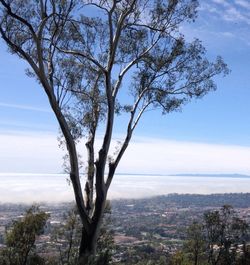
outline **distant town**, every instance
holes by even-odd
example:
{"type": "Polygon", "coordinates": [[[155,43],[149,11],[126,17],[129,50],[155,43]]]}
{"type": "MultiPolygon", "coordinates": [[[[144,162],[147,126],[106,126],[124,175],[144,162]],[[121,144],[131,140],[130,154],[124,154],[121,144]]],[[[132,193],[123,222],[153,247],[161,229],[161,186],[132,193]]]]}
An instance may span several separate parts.
{"type": "MultiPolygon", "coordinates": [[[[110,207],[109,220],[107,223],[107,228],[112,234],[114,242],[113,257],[112,256],[113,263],[136,264],[141,257],[150,254],[150,256],[165,256],[172,255],[181,249],[186,238],[186,229],[195,221],[199,222],[206,211],[219,209],[224,205],[232,205],[239,218],[245,220],[249,225],[250,221],[250,193],[240,193],[238,194],[192,195],[188,194],[181,195],[175,194],[142,199],[116,200],[110,201],[110,207]]],[[[40,209],[50,214],[50,217],[43,235],[37,239],[36,245],[42,252],[49,248],[51,252],[56,251],[52,237],[52,231],[65,222],[65,213],[74,207],[74,203],[63,203],[59,204],[41,204],[40,209]]],[[[4,235],[7,227],[15,220],[22,218],[23,214],[29,205],[21,204],[0,204],[0,247],[4,248],[4,235]]]]}

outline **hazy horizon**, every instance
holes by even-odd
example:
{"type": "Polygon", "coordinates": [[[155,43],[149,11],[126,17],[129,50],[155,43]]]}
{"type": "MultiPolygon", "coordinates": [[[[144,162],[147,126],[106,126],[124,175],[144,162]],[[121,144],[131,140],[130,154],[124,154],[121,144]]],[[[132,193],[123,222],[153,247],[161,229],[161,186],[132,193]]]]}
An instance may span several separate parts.
{"type": "MultiPolygon", "coordinates": [[[[246,193],[250,191],[250,177],[240,177],[240,174],[233,178],[233,175],[214,177],[217,175],[211,176],[189,176],[181,175],[177,176],[165,175],[160,175],[116,174],[108,194],[108,199],[142,198],[160,195],[165,195],[174,193],[183,194],[197,194],[232,193],[246,193]]],[[[69,202],[74,200],[73,189],[67,180],[67,174],[27,174],[7,173],[9,174],[0,173],[0,195],[1,193],[0,203],[28,203],[51,202],[55,203],[64,202],[69,202]]]]}

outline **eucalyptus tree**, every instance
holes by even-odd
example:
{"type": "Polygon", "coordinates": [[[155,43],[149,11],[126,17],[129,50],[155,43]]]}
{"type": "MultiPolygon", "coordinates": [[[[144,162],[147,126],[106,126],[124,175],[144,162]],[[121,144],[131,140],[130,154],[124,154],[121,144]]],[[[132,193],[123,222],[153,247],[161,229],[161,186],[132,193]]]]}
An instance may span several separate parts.
{"type": "Polygon", "coordinates": [[[212,78],[219,74],[227,74],[228,68],[219,56],[214,62],[209,62],[205,56],[205,50],[198,38],[188,43],[179,28],[185,23],[193,22],[196,18],[198,4],[196,0],[86,0],[79,1],[71,0],[0,0],[0,32],[2,38],[8,46],[9,51],[28,63],[27,75],[36,78],[46,95],[60,127],[67,152],[69,176],[74,190],[75,199],[83,227],[79,255],[82,258],[95,253],[97,239],[104,210],[107,193],[118,165],[129,144],[136,127],[144,113],[150,109],[161,109],[163,114],[175,111],[194,98],[200,98],[217,87],[212,78]],[[124,138],[113,157],[110,156],[110,148],[117,113],[127,118],[127,123],[124,138]],[[86,183],[81,186],[80,177],[80,160],[85,158],[77,153],[77,144],[81,141],[85,141],[87,153],[86,159],[86,183]],[[103,129],[100,149],[96,150],[97,129],[103,129]]]}

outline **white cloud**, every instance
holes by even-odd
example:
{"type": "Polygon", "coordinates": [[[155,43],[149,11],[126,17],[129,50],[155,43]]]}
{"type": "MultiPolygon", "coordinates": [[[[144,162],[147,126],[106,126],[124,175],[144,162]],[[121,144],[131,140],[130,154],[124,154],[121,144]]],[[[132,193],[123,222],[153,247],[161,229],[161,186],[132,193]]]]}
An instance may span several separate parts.
{"type": "Polygon", "coordinates": [[[196,23],[189,25],[184,25],[182,30],[184,34],[189,40],[195,37],[199,37],[203,42],[208,49],[208,50],[213,49],[221,50],[220,54],[229,49],[234,49],[238,51],[240,47],[244,48],[249,45],[250,41],[249,33],[250,17],[249,8],[246,6],[250,6],[250,2],[245,0],[231,1],[215,0],[211,1],[207,1],[203,0],[205,1],[201,1],[201,5],[199,9],[198,18],[196,23]],[[229,43],[229,37],[231,38],[229,43]]]}
{"type": "Polygon", "coordinates": [[[0,134],[0,144],[1,148],[0,157],[0,172],[16,172],[49,173],[57,173],[62,171],[61,168],[62,162],[61,158],[63,154],[61,150],[58,147],[57,136],[55,135],[44,133],[45,134],[33,133],[29,133],[21,132],[20,134],[12,133],[4,134],[0,134]]]}
{"type": "Polygon", "coordinates": [[[240,6],[244,8],[250,9],[250,2],[245,0],[235,0],[235,3],[240,6]]]}
{"type": "MultiPolygon", "coordinates": [[[[250,147],[201,143],[189,142],[182,142],[159,139],[145,138],[135,138],[128,148],[118,168],[118,172],[129,173],[155,173],[164,174],[187,173],[239,173],[250,174],[250,147]]],[[[0,172],[18,172],[47,173],[55,173],[62,172],[62,157],[64,153],[58,146],[57,135],[49,134],[40,134],[36,133],[30,134],[17,134],[0,134],[0,144],[1,148],[0,159],[0,172]]],[[[83,145],[80,150],[85,150],[83,145]]],[[[100,143],[100,139],[96,144],[100,143]]]]}
{"type": "MultiPolygon", "coordinates": [[[[0,172],[21,172],[40,173],[40,175],[28,174],[0,174],[0,201],[5,202],[12,201],[12,202],[53,201],[55,202],[73,200],[73,196],[72,187],[67,184],[65,175],[45,175],[41,173],[55,173],[62,172],[62,160],[63,152],[59,149],[56,135],[49,134],[27,133],[23,132],[19,134],[0,134],[0,144],[1,148],[0,159],[0,172]]],[[[250,174],[250,147],[201,143],[173,141],[161,139],[145,138],[135,138],[128,148],[117,171],[121,173],[159,174],[194,173],[198,174],[207,173],[233,173],[250,174]]],[[[181,193],[185,192],[192,193],[235,192],[246,192],[249,188],[249,179],[230,179],[230,183],[225,183],[223,179],[219,178],[201,178],[169,177],[159,176],[155,178],[151,176],[121,176],[116,175],[109,194],[109,198],[130,197],[136,197],[149,196],[177,192],[181,193]]],[[[96,143],[100,145],[100,138],[96,143]]]]}
{"type": "Polygon", "coordinates": [[[67,183],[66,179],[66,175],[58,174],[15,174],[0,174],[0,202],[11,202],[18,203],[22,202],[32,204],[30,203],[43,202],[52,202],[73,201],[74,197],[72,187],[67,183]]]}
{"type": "MultiPolygon", "coordinates": [[[[174,193],[206,194],[217,193],[226,193],[249,192],[250,182],[249,178],[210,177],[200,176],[174,176],[152,175],[132,175],[116,174],[108,194],[108,199],[119,198],[136,198],[148,196],[153,196],[174,193]]],[[[0,174],[0,202],[13,202],[17,203],[24,202],[30,204],[34,202],[52,202],[73,201],[74,198],[72,186],[68,184],[66,180],[67,176],[63,174],[15,174],[0,174]]]]}
{"type": "Polygon", "coordinates": [[[225,0],[212,0],[213,2],[217,4],[222,5],[225,7],[227,7],[231,5],[225,0]]]}
{"type": "Polygon", "coordinates": [[[181,142],[164,140],[150,139],[146,139],[142,141],[135,141],[132,143],[124,157],[118,170],[120,172],[152,173],[172,174],[173,173],[239,173],[250,174],[250,147],[235,146],[188,142],[181,142]]]}
{"type": "MultiPolygon", "coordinates": [[[[248,26],[250,22],[249,13],[246,9],[250,9],[250,2],[248,2],[244,0],[236,0],[235,3],[230,3],[224,0],[214,0],[211,2],[202,2],[202,4],[200,10],[202,12],[208,12],[214,15],[215,19],[216,17],[218,21],[232,22],[235,23],[246,23],[248,26]]],[[[211,15],[210,18],[211,20],[211,15]]]]}
{"type": "Polygon", "coordinates": [[[224,20],[234,22],[242,22],[248,24],[250,24],[250,20],[249,16],[245,14],[240,10],[233,6],[232,6],[225,10],[225,14],[223,16],[224,20]]]}
{"type": "Polygon", "coordinates": [[[231,32],[226,31],[224,32],[218,32],[217,35],[220,36],[218,35],[223,35],[224,37],[231,38],[235,38],[236,37],[235,34],[234,34],[231,32]]]}
{"type": "Polygon", "coordinates": [[[48,109],[36,107],[28,105],[12,104],[8,103],[0,102],[0,107],[8,108],[12,108],[22,110],[27,110],[31,111],[44,112],[50,113],[51,111],[48,109]]]}
{"type": "Polygon", "coordinates": [[[210,13],[214,13],[218,15],[221,14],[221,10],[219,9],[218,8],[218,7],[210,3],[204,2],[202,2],[199,8],[199,11],[210,12],[210,13]]]}

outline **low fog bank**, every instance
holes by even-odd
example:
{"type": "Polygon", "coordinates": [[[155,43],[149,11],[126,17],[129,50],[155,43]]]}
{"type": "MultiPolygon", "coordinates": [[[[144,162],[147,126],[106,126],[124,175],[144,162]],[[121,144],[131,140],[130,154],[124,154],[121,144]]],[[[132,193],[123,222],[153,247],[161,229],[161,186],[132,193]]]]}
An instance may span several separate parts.
{"type": "MultiPolygon", "coordinates": [[[[250,178],[237,177],[237,178],[222,176],[224,177],[200,176],[168,176],[146,175],[116,175],[110,189],[108,196],[109,199],[119,199],[140,198],[161,195],[165,195],[173,193],[186,194],[202,194],[225,193],[230,193],[249,192],[250,188],[250,178]]],[[[74,196],[72,188],[65,174],[0,174],[0,203],[25,203],[46,202],[57,203],[74,201],[74,196]]]]}

